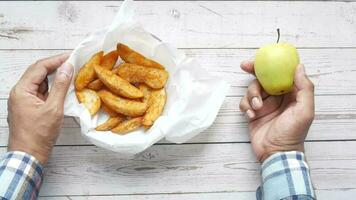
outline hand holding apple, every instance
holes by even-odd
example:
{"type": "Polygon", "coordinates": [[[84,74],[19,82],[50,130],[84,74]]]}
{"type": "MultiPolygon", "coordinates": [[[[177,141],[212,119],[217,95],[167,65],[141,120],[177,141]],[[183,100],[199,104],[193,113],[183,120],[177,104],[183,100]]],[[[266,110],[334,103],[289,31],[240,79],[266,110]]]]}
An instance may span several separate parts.
{"type": "MultiPolygon", "coordinates": [[[[277,152],[284,151],[304,151],[304,141],[314,117],[314,88],[313,84],[308,78],[305,72],[303,65],[298,65],[294,78],[294,86],[291,92],[283,95],[276,96],[268,95],[256,79],[249,85],[246,95],[242,99],[240,105],[240,110],[246,114],[249,120],[248,126],[251,143],[254,152],[258,160],[262,162],[271,155],[277,152]]],[[[245,71],[252,74],[255,72],[254,62],[243,62],[240,67],[245,71]]]]}

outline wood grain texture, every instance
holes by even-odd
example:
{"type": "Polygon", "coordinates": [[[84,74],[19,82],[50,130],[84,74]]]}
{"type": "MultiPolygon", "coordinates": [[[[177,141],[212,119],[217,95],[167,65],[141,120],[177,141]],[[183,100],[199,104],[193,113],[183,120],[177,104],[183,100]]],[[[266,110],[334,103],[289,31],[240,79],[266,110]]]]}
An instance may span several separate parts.
{"type": "MultiPolygon", "coordinates": [[[[210,192],[253,192],[260,183],[260,164],[256,162],[250,148],[250,144],[193,144],[191,145],[155,145],[144,152],[128,160],[120,158],[116,153],[95,147],[56,147],[45,170],[46,177],[40,194],[44,196],[53,195],[105,195],[128,194],[156,194],[210,192]]],[[[356,146],[356,142],[319,142],[315,143],[306,143],[307,156],[311,171],[314,187],[319,190],[338,189],[348,190],[356,188],[356,151],[351,151],[356,146]]],[[[0,148],[2,153],[6,148],[0,148]]]]}
{"type": "MultiPolygon", "coordinates": [[[[315,100],[316,102],[316,117],[308,135],[307,140],[346,140],[350,139],[355,140],[356,136],[352,130],[356,130],[356,95],[354,96],[317,96],[315,100]]],[[[224,102],[213,125],[202,133],[189,141],[189,143],[225,142],[249,142],[246,120],[244,116],[239,110],[240,97],[227,97],[224,102]]],[[[60,136],[57,142],[57,145],[78,145],[89,144],[81,134],[79,126],[74,119],[70,117],[66,117],[64,121],[60,136]]],[[[6,118],[7,117],[6,104],[6,100],[0,100],[0,146],[7,146],[8,130],[6,118]]],[[[160,143],[167,143],[163,139],[160,143]]]]}
{"type": "MultiPolygon", "coordinates": [[[[356,70],[355,66],[356,60],[356,48],[354,49],[299,49],[301,62],[305,64],[307,72],[310,76],[315,85],[315,91],[316,95],[347,95],[352,94],[356,95],[356,70]]],[[[242,71],[239,66],[242,61],[253,58],[255,53],[255,49],[182,49],[187,56],[195,59],[212,74],[220,77],[224,77],[231,85],[228,96],[240,96],[244,95],[248,83],[253,77],[242,71]]],[[[28,66],[37,60],[43,58],[64,52],[60,50],[0,50],[0,80],[2,84],[0,86],[0,98],[7,98],[10,90],[28,66]]]]}
{"type": "MultiPolygon", "coordinates": [[[[241,71],[239,65],[242,60],[253,58],[256,48],[266,43],[274,42],[276,38],[275,28],[280,28],[282,33],[282,41],[288,41],[298,46],[302,62],[306,64],[307,71],[316,87],[316,118],[310,129],[306,145],[307,158],[311,168],[313,182],[319,199],[352,199],[356,194],[356,107],[356,39],[356,2],[255,1],[228,1],[224,2],[210,1],[173,1],[169,2],[155,1],[139,2],[137,4],[137,19],[142,22],[145,28],[163,40],[181,48],[188,56],[196,59],[210,72],[227,80],[232,86],[213,126],[184,145],[167,144],[165,140],[130,159],[121,158],[115,153],[91,145],[81,136],[79,127],[72,118],[65,118],[61,135],[56,146],[47,168],[40,199],[48,200],[85,199],[135,199],[139,200],[165,199],[169,200],[186,199],[238,199],[245,200],[255,198],[254,191],[260,183],[260,165],[255,160],[248,143],[247,126],[244,117],[238,110],[239,101],[252,77],[241,71]]],[[[6,120],[6,99],[11,88],[20,77],[28,65],[41,58],[72,49],[91,32],[109,25],[122,2],[109,1],[105,2],[9,2],[0,2],[0,158],[6,150],[8,131],[6,120]]]]}
{"type": "MultiPolygon", "coordinates": [[[[194,2],[180,1],[171,1],[167,2],[155,1],[150,2],[140,1],[137,5],[137,18],[147,30],[156,35],[164,41],[172,43],[176,46],[187,48],[220,48],[257,47],[276,40],[276,28],[280,28],[282,33],[282,41],[288,41],[300,47],[356,47],[355,33],[356,15],[356,2],[312,2],[278,1],[274,2],[264,1],[244,1],[230,2],[198,1],[194,2]]],[[[0,2],[0,49],[72,49],[91,32],[109,25],[122,3],[113,1],[105,2],[75,2],[60,1],[56,2],[0,2]]]]}
{"type": "MultiPolygon", "coordinates": [[[[99,196],[79,196],[57,197],[59,196],[53,197],[40,197],[39,200],[95,200],[99,199],[104,200],[112,200],[116,199],[125,200],[133,200],[131,199],[140,200],[180,200],[184,199],[195,200],[202,200],[200,199],[209,200],[214,200],[218,199],[229,200],[251,200],[255,199],[255,192],[222,192],[218,193],[214,192],[212,193],[206,193],[184,194],[162,194],[140,195],[121,195],[99,196]]],[[[315,190],[316,195],[319,199],[324,200],[351,200],[351,196],[352,197],[356,195],[356,190],[315,190]]]]}

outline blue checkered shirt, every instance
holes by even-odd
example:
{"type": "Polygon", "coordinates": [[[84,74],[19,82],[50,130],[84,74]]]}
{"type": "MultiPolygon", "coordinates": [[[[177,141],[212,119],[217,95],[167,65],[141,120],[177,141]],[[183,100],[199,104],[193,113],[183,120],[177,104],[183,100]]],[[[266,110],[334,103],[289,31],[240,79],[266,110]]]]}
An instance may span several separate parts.
{"type": "Polygon", "coordinates": [[[257,200],[314,200],[316,199],[312,185],[311,180],[308,164],[306,162],[304,154],[301,152],[293,151],[288,152],[282,152],[276,153],[272,155],[263,162],[262,167],[262,185],[258,188],[256,192],[256,196],[257,200]]]}
{"type": "MultiPolygon", "coordinates": [[[[308,166],[305,160],[304,154],[300,152],[281,152],[271,155],[262,165],[262,186],[259,187],[256,193],[257,200],[312,200],[316,199],[311,182],[308,166]]],[[[42,167],[36,159],[32,156],[23,152],[16,151],[6,153],[3,160],[0,163],[0,198],[3,199],[38,199],[37,198],[42,181],[42,167]]]]}
{"type": "Polygon", "coordinates": [[[12,200],[13,199],[22,199],[26,200],[31,199],[37,199],[37,198],[42,181],[42,167],[38,161],[32,156],[26,153],[18,151],[11,152],[7,152],[4,157],[0,162],[0,199],[12,200]]]}

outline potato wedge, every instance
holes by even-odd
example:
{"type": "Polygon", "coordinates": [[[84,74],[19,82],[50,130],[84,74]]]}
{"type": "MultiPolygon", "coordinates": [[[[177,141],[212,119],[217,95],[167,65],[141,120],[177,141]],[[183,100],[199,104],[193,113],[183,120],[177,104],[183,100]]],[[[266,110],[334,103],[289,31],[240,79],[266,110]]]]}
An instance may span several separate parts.
{"type": "Polygon", "coordinates": [[[142,123],[142,117],[138,117],[130,119],[118,124],[115,128],[114,128],[110,130],[114,133],[122,134],[125,134],[129,132],[133,131],[141,127],[142,123]]]}
{"type": "Polygon", "coordinates": [[[100,98],[96,92],[92,90],[86,88],[80,91],[76,91],[76,95],[77,97],[79,102],[84,104],[84,105],[89,111],[92,116],[95,115],[100,108],[101,104],[101,102],[100,98]]]}
{"type": "Polygon", "coordinates": [[[154,89],[158,89],[163,88],[167,81],[169,75],[167,71],[160,69],[144,67],[143,66],[129,63],[123,63],[118,69],[118,75],[131,83],[144,83],[148,85],[150,87],[154,89]]]}
{"type": "MultiPolygon", "coordinates": [[[[100,79],[97,79],[91,82],[87,85],[87,88],[98,91],[104,88],[105,85],[104,85],[100,79]]],[[[118,65],[117,67],[113,68],[111,71],[116,74],[117,74],[118,69],[118,65]]]]}
{"type": "Polygon", "coordinates": [[[164,89],[154,90],[152,91],[148,102],[148,108],[143,118],[143,125],[148,126],[152,125],[156,119],[160,116],[162,112],[166,102],[166,98],[167,98],[165,89],[163,88],[164,89]]]}
{"type": "Polygon", "coordinates": [[[145,103],[133,100],[126,99],[118,96],[116,96],[110,92],[106,90],[102,90],[98,92],[98,94],[105,105],[116,112],[127,116],[135,117],[140,116],[144,114],[147,108],[147,103],[145,103]]]}
{"type": "Polygon", "coordinates": [[[127,81],[115,74],[111,71],[104,68],[97,64],[94,68],[96,73],[98,77],[104,84],[109,90],[118,95],[129,98],[139,98],[143,97],[143,94],[139,89],[132,85],[127,81]]]}
{"type": "Polygon", "coordinates": [[[145,84],[141,84],[140,83],[139,88],[143,93],[143,101],[141,102],[146,103],[148,104],[149,98],[151,93],[151,89],[146,85],[145,84]]]}
{"type": "Polygon", "coordinates": [[[100,125],[95,128],[96,131],[108,131],[112,129],[118,125],[118,124],[124,120],[124,118],[120,116],[118,117],[110,117],[107,121],[100,125]]]}
{"type": "Polygon", "coordinates": [[[160,69],[164,69],[164,67],[160,64],[152,60],[145,57],[139,53],[134,51],[124,44],[118,43],[117,46],[117,50],[119,54],[119,55],[125,62],[130,63],[141,65],[148,67],[156,68],[160,69]]]}
{"type": "Polygon", "coordinates": [[[120,114],[111,109],[103,103],[102,103],[101,107],[103,111],[107,113],[110,117],[115,117],[120,115],[120,114]]]}
{"type": "Polygon", "coordinates": [[[91,82],[87,85],[87,88],[97,91],[103,89],[105,85],[99,80],[101,79],[97,79],[91,82]]]}
{"type": "Polygon", "coordinates": [[[116,63],[118,58],[118,54],[117,50],[116,50],[109,52],[110,53],[104,55],[100,65],[106,69],[110,70],[113,69],[113,68],[116,63]]]}
{"type": "Polygon", "coordinates": [[[96,75],[95,76],[94,66],[100,64],[103,56],[103,52],[101,51],[92,56],[88,62],[82,67],[80,69],[77,75],[76,76],[74,84],[77,91],[78,89],[79,91],[85,88],[89,83],[95,79],[96,75]]]}

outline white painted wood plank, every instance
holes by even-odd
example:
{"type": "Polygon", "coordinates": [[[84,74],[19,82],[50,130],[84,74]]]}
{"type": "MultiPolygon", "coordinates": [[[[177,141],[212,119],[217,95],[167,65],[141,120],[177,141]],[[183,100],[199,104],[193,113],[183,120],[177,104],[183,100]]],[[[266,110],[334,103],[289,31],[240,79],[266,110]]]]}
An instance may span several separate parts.
{"type": "MultiPolygon", "coordinates": [[[[95,200],[99,199],[104,200],[111,200],[116,199],[125,200],[129,200],[133,199],[138,200],[162,200],[160,199],[169,200],[180,200],[184,199],[195,200],[202,200],[200,199],[209,200],[214,200],[218,199],[229,200],[256,200],[255,192],[224,192],[222,193],[209,193],[187,194],[162,194],[154,195],[156,194],[142,195],[131,195],[97,196],[80,196],[58,197],[40,197],[39,200],[52,200],[56,199],[63,200],[95,200]]],[[[353,199],[356,194],[356,190],[316,190],[315,192],[318,199],[325,200],[323,199],[332,200],[349,200],[353,199]]]]}
{"type": "MultiPolygon", "coordinates": [[[[137,2],[137,18],[145,27],[149,31],[162,39],[179,47],[191,48],[252,47],[258,47],[266,43],[274,42],[276,38],[276,27],[281,29],[283,41],[288,41],[300,47],[356,47],[356,2],[293,2],[278,1],[274,2],[266,1],[241,1],[233,2],[209,1],[195,2],[179,1],[167,2],[137,2]]],[[[55,2],[0,2],[0,49],[54,49],[73,48],[91,32],[109,25],[122,2],[109,1],[105,2],[73,2],[57,1],[55,2]]]]}
{"type": "MultiPolygon", "coordinates": [[[[356,48],[354,49],[299,49],[301,60],[305,65],[307,72],[310,76],[316,87],[316,95],[346,94],[356,94],[356,69],[355,65],[356,61],[356,48]]],[[[199,61],[201,65],[214,75],[222,77],[228,81],[231,85],[228,96],[240,96],[244,94],[248,83],[253,77],[242,71],[239,66],[242,60],[253,58],[255,53],[254,49],[247,50],[239,49],[185,49],[181,50],[190,57],[199,61]]],[[[36,60],[63,52],[59,50],[52,51],[46,50],[0,50],[0,80],[2,84],[0,86],[0,98],[7,98],[10,90],[28,66],[36,61],[36,60]]]]}
{"type": "MultiPolygon", "coordinates": [[[[354,132],[356,129],[356,95],[352,96],[316,96],[316,118],[310,129],[310,130],[307,140],[341,140],[356,139],[354,132]]],[[[205,131],[188,142],[193,143],[220,142],[249,142],[246,119],[239,110],[240,97],[227,97],[224,102],[220,111],[213,125],[205,131]]],[[[90,144],[81,135],[79,126],[72,117],[66,117],[64,121],[60,136],[57,142],[57,145],[75,145],[90,144]]],[[[0,100],[0,146],[4,146],[7,145],[8,136],[7,117],[6,100],[0,100]]],[[[167,143],[163,139],[160,143],[167,143]]]]}
{"type": "MultiPolygon", "coordinates": [[[[46,174],[41,192],[41,196],[58,195],[108,195],[131,194],[150,194],[220,192],[253,192],[260,183],[260,165],[255,160],[249,144],[196,144],[194,145],[157,145],[129,160],[119,158],[116,153],[93,147],[56,147],[45,170],[46,174]]],[[[307,159],[310,165],[313,182],[316,189],[321,190],[335,189],[342,190],[356,189],[356,142],[315,142],[306,144],[307,159]]],[[[0,151],[4,152],[6,148],[1,148],[0,151]]]]}

